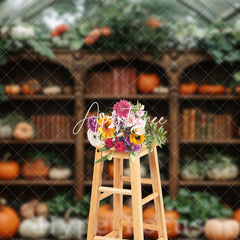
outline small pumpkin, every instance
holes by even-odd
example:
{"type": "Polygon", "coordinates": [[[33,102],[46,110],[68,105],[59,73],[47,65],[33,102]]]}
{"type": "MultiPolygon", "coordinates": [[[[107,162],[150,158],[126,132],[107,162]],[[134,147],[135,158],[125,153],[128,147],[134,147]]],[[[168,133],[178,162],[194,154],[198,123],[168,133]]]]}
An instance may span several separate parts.
{"type": "Polygon", "coordinates": [[[108,163],[107,165],[107,169],[108,177],[111,179],[113,179],[114,173],[114,164],[112,163],[108,163]]]}
{"type": "Polygon", "coordinates": [[[38,238],[42,238],[46,237],[49,233],[51,225],[50,224],[44,217],[35,217],[31,219],[26,219],[22,221],[19,227],[19,229],[18,231],[20,235],[21,236],[25,238],[34,238],[32,239],[38,238]]]}
{"type": "Polygon", "coordinates": [[[236,239],[239,233],[239,227],[238,222],[232,219],[209,219],[211,220],[207,220],[204,227],[204,232],[206,236],[209,240],[232,240],[236,239]]]}
{"type": "Polygon", "coordinates": [[[81,239],[82,235],[86,234],[86,222],[78,218],[70,218],[71,209],[70,209],[66,211],[64,218],[53,218],[51,222],[51,234],[58,239],[81,239]]]}
{"type": "Polygon", "coordinates": [[[99,207],[98,222],[97,231],[97,235],[102,236],[104,236],[111,232],[113,229],[113,213],[112,206],[109,204],[105,204],[99,207]]]}
{"type": "Polygon", "coordinates": [[[42,90],[44,94],[52,96],[59,94],[60,94],[62,90],[60,86],[56,85],[53,85],[51,82],[50,85],[43,88],[42,90]]]}
{"type": "Polygon", "coordinates": [[[41,92],[41,87],[39,81],[40,80],[34,79],[29,79],[25,81],[21,86],[21,90],[23,94],[28,95],[33,95],[33,94],[41,92]]]}
{"type": "Polygon", "coordinates": [[[225,87],[225,93],[228,94],[232,94],[233,93],[233,89],[230,87],[225,87]]]}
{"type": "Polygon", "coordinates": [[[236,210],[233,215],[233,219],[237,221],[239,225],[239,229],[240,227],[240,208],[236,210]]]}
{"type": "Polygon", "coordinates": [[[232,163],[227,166],[223,168],[222,168],[215,166],[207,172],[207,177],[212,180],[233,180],[237,178],[239,173],[238,168],[236,164],[235,164],[232,163]]]}
{"type": "Polygon", "coordinates": [[[6,124],[2,125],[1,123],[1,119],[0,121],[0,138],[3,139],[9,139],[12,135],[12,133],[13,131],[11,126],[6,124]]]}
{"type": "Polygon", "coordinates": [[[15,179],[17,178],[20,172],[20,168],[19,164],[15,161],[13,160],[9,160],[11,153],[6,153],[3,157],[2,161],[0,161],[0,179],[6,180],[10,180],[15,179]]]}
{"type": "Polygon", "coordinates": [[[9,96],[16,95],[18,95],[21,91],[21,89],[19,85],[15,84],[9,84],[5,86],[5,94],[9,96]]]}
{"type": "Polygon", "coordinates": [[[197,89],[200,94],[204,94],[215,95],[223,94],[225,91],[225,89],[223,85],[215,85],[207,84],[203,84],[199,86],[198,87],[197,89]]]}
{"type": "MultiPolygon", "coordinates": [[[[180,216],[178,212],[174,210],[170,211],[165,210],[165,216],[167,232],[169,238],[173,238],[177,237],[180,233],[181,229],[180,225],[178,221],[180,216]]],[[[143,212],[143,222],[147,224],[151,224],[156,225],[156,218],[155,211],[154,207],[150,205],[151,206],[146,207],[143,212]]],[[[158,234],[157,231],[152,230],[144,229],[144,235],[149,238],[152,239],[156,239],[158,238],[158,234]]]]}
{"type": "Polygon", "coordinates": [[[20,222],[20,220],[15,210],[8,206],[6,206],[6,200],[4,199],[0,199],[0,239],[9,239],[13,237],[16,233],[18,229],[20,222]]]}
{"type": "Polygon", "coordinates": [[[240,84],[235,87],[235,92],[238,94],[240,94],[240,84]]]}
{"type": "Polygon", "coordinates": [[[188,95],[196,93],[197,89],[197,85],[194,83],[183,83],[179,84],[179,90],[180,94],[184,95],[188,95]]]}
{"type": "Polygon", "coordinates": [[[68,179],[72,174],[72,170],[70,168],[64,167],[52,167],[50,170],[49,174],[49,178],[55,180],[59,180],[68,179]]]}
{"type": "Polygon", "coordinates": [[[142,93],[152,93],[156,87],[160,86],[161,82],[158,75],[154,73],[140,73],[137,80],[137,87],[139,92],[142,93]]]}
{"type": "Polygon", "coordinates": [[[46,179],[48,175],[50,170],[50,166],[45,164],[45,163],[44,159],[40,158],[38,158],[31,161],[30,159],[24,162],[21,169],[22,177],[26,179],[46,179]]]}
{"type": "Polygon", "coordinates": [[[34,132],[34,128],[30,123],[24,122],[19,122],[15,127],[13,131],[13,137],[18,140],[25,140],[25,141],[29,140],[33,138],[35,133],[34,132]]]}

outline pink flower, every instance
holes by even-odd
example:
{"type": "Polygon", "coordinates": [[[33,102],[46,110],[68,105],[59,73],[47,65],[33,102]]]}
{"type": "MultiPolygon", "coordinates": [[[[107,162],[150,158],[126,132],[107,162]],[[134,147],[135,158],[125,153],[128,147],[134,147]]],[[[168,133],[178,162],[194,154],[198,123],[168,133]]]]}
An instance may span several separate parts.
{"type": "Polygon", "coordinates": [[[144,116],[144,111],[139,110],[139,111],[136,112],[137,116],[140,117],[144,116]]]}
{"type": "Polygon", "coordinates": [[[139,118],[137,119],[136,120],[136,124],[141,126],[145,126],[145,121],[143,119],[139,118]]]}
{"type": "Polygon", "coordinates": [[[114,144],[111,138],[109,138],[105,141],[105,145],[109,148],[115,147],[114,146],[114,144]]]}
{"type": "Polygon", "coordinates": [[[135,118],[134,114],[129,114],[126,120],[126,123],[125,123],[127,127],[129,127],[135,124],[135,122],[136,118],[135,118]]]}
{"type": "Polygon", "coordinates": [[[115,148],[117,152],[121,152],[125,151],[125,146],[123,142],[121,141],[120,141],[116,143],[115,148]]]}
{"type": "Polygon", "coordinates": [[[120,101],[115,103],[113,107],[113,110],[117,113],[115,114],[121,118],[127,118],[130,112],[131,108],[131,107],[130,103],[126,100],[120,100],[120,101]]]}

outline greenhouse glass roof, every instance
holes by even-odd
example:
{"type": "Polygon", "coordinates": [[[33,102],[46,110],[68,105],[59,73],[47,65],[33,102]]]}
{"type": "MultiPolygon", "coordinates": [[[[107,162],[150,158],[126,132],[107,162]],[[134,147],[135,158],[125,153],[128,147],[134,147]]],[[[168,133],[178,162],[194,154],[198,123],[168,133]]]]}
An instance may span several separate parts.
{"type": "MultiPolygon", "coordinates": [[[[26,22],[36,23],[40,20],[48,24],[58,23],[59,15],[63,21],[63,19],[67,19],[68,23],[74,23],[75,19],[84,14],[86,14],[86,9],[94,4],[103,4],[109,0],[31,0],[0,0],[0,24],[9,23],[7,24],[14,22],[19,19],[26,22]]],[[[216,22],[220,20],[227,21],[232,20],[234,21],[240,12],[240,0],[131,0],[134,2],[139,2],[139,4],[145,5],[157,14],[161,15],[165,20],[176,21],[176,16],[183,21],[196,21],[202,25],[216,22]]],[[[118,0],[111,0],[117,2],[122,3],[118,0]]]]}

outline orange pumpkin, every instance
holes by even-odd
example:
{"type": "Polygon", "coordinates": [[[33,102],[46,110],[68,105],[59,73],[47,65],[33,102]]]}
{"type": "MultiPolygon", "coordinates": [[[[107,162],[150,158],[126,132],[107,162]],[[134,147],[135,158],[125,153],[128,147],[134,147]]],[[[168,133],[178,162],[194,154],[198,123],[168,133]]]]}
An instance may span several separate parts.
{"type": "Polygon", "coordinates": [[[22,173],[22,177],[28,179],[36,179],[40,178],[42,179],[46,179],[48,175],[50,170],[50,166],[45,164],[45,163],[44,159],[40,158],[39,158],[32,161],[27,160],[22,166],[21,173],[22,173]]]}
{"type": "Polygon", "coordinates": [[[198,92],[201,94],[210,94],[214,95],[223,94],[225,91],[225,89],[223,85],[213,85],[207,84],[203,84],[199,86],[198,87],[198,92]]]}
{"type": "Polygon", "coordinates": [[[110,204],[106,204],[99,207],[98,222],[97,231],[97,235],[102,236],[106,235],[112,231],[113,229],[113,213],[112,206],[110,204]]]}
{"type": "Polygon", "coordinates": [[[158,75],[154,73],[140,73],[137,80],[137,87],[139,92],[142,93],[152,93],[155,88],[159,86],[160,86],[161,82],[158,75]]]}
{"type": "Polygon", "coordinates": [[[0,239],[9,239],[13,237],[16,233],[18,229],[20,222],[19,218],[16,212],[11,208],[7,206],[5,206],[6,201],[2,200],[1,199],[0,212],[0,239]]]}
{"type": "Polygon", "coordinates": [[[5,86],[5,94],[9,96],[10,95],[18,95],[20,93],[21,89],[19,85],[15,84],[9,84],[5,86]]]}
{"type": "Polygon", "coordinates": [[[240,94],[240,85],[237,85],[235,88],[235,92],[238,94],[240,94]]]}
{"type": "Polygon", "coordinates": [[[197,89],[197,85],[194,83],[181,83],[179,86],[179,90],[180,94],[184,95],[188,95],[196,93],[197,89]]]}
{"type": "MultiPolygon", "coordinates": [[[[132,208],[130,206],[124,205],[123,208],[123,213],[122,217],[124,221],[128,222],[132,222],[133,221],[132,214],[132,208]]],[[[131,239],[133,236],[133,227],[131,226],[123,226],[123,238],[126,239],[131,239]]]]}
{"type": "MultiPolygon", "coordinates": [[[[174,210],[173,211],[169,211],[165,210],[165,216],[167,232],[169,238],[173,238],[177,237],[180,233],[181,229],[180,225],[178,222],[178,220],[180,216],[178,212],[174,210]]],[[[149,206],[143,210],[143,219],[144,223],[148,224],[152,224],[156,225],[156,219],[155,210],[153,206],[149,206]]],[[[158,238],[158,234],[157,231],[144,229],[144,235],[149,238],[152,239],[156,239],[158,238]]]]}
{"type": "Polygon", "coordinates": [[[32,139],[34,136],[34,129],[32,125],[26,122],[19,122],[15,127],[13,133],[13,137],[18,140],[24,140],[26,141],[32,139]]]}
{"type": "Polygon", "coordinates": [[[225,87],[225,93],[228,94],[232,94],[233,93],[233,89],[230,87],[225,87]]]}
{"type": "MultiPolygon", "coordinates": [[[[97,234],[97,235],[102,236],[104,236],[111,232],[113,229],[113,210],[111,205],[110,204],[106,204],[99,207],[98,221],[97,234]]],[[[129,206],[124,205],[123,208],[123,213],[122,217],[124,221],[132,222],[132,208],[129,206]]],[[[133,234],[133,227],[129,226],[123,226],[123,238],[126,239],[132,238],[133,234]]]]}
{"type": "Polygon", "coordinates": [[[240,228],[240,208],[236,210],[233,215],[233,219],[237,221],[239,225],[240,228]]]}
{"type": "Polygon", "coordinates": [[[36,79],[28,79],[28,81],[27,79],[21,87],[21,90],[23,94],[28,95],[33,95],[33,94],[41,92],[41,89],[39,81],[36,79]]]}
{"type": "Polygon", "coordinates": [[[15,161],[9,161],[9,159],[11,155],[10,153],[6,153],[3,158],[3,161],[0,162],[0,179],[7,180],[9,180],[17,178],[20,172],[20,168],[19,164],[15,161]]]}

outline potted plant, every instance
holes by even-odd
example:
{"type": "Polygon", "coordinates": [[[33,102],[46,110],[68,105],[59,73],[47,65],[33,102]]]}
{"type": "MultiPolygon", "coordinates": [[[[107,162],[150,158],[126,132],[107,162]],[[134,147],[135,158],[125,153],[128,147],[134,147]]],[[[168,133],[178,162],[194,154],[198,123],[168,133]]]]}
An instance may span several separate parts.
{"type": "Polygon", "coordinates": [[[237,178],[239,173],[238,167],[234,162],[234,158],[228,155],[224,154],[223,154],[215,149],[214,149],[212,153],[204,155],[207,162],[206,165],[208,167],[207,176],[209,179],[214,180],[233,180],[237,178]]]}
{"type": "Polygon", "coordinates": [[[195,180],[203,180],[206,175],[206,164],[203,162],[198,161],[187,156],[186,158],[185,156],[180,172],[180,177],[184,180],[190,181],[195,180]]]}

